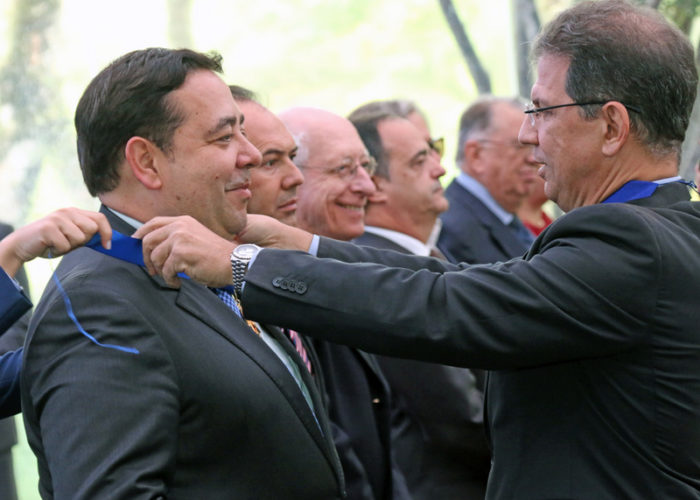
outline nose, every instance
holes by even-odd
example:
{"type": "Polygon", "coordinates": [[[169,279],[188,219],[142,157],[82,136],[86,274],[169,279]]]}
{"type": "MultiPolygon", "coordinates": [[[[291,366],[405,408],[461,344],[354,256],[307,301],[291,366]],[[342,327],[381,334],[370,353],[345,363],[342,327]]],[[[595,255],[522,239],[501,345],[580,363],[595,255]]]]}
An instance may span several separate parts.
{"type": "Polygon", "coordinates": [[[262,156],[258,149],[244,136],[242,136],[240,146],[236,160],[236,168],[250,168],[260,166],[262,162],[262,156]]]}
{"type": "Polygon", "coordinates": [[[283,189],[288,190],[293,188],[303,183],[304,178],[303,175],[299,169],[293,162],[290,158],[286,158],[283,167],[285,171],[283,175],[282,184],[283,189]]]}
{"type": "MultiPolygon", "coordinates": [[[[518,136],[518,140],[523,144],[526,144],[534,146],[538,144],[537,131],[532,124],[528,115],[525,115],[522,122],[518,136]]],[[[529,155],[530,157],[533,153],[532,150],[531,148],[529,155]]]]}
{"type": "Polygon", "coordinates": [[[433,159],[433,164],[431,168],[431,177],[435,179],[439,179],[446,173],[446,169],[441,164],[439,155],[436,154],[431,156],[432,161],[433,159]]]}
{"type": "Polygon", "coordinates": [[[365,196],[369,196],[375,193],[376,189],[375,185],[366,169],[362,167],[359,167],[356,174],[351,181],[350,187],[351,191],[365,196]]]}

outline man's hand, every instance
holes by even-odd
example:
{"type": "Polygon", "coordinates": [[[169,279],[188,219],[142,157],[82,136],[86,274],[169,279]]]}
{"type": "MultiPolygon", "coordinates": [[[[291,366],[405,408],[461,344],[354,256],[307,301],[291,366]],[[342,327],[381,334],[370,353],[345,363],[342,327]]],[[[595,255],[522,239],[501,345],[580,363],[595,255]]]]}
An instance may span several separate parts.
{"type": "Polygon", "coordinates": [[[94,234],[99,232],[103,247],[110,248],[111,244],[112,230],[105,216],[100,213],[74,208],[64,208],[50,214],[13,232],[0,242],[0,265],[10,276],[14,275],[22,264],[39,256],[49,256],[54,257],[62,255],[90,240],[94,234]]]}
{"type": "Polygon", "coordinates": [[[167,284],[176,288],[180,286],[180,280],[177,273],[184,273],[190,278],[211,287],[219,287],[232,284],[232,274],[230,260],[230,254],[237,245],[215,234],[190,216],[179,217],[156,217],[145,224],[134,233],[133,238],[142,238],[144,261],[149,273],[161,275],[167,284]]]}
{"type": "Polygon", "coordinates": [[[310,247],[313,235],[301,229],[290,226],[280,222],[273,218],[262,215],[249,214],[247,217],[247,226],[236,236],[236,240],[240,243],[253,243],[264,247],[307,251],[310,247]]]}

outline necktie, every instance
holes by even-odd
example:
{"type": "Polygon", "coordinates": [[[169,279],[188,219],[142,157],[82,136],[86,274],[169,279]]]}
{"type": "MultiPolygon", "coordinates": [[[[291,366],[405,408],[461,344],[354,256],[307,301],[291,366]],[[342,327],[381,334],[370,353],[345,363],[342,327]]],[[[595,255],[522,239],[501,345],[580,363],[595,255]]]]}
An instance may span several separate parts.
{"type": "Polygon", "coordinates": [[[516,238],[524,244],[528,249],[534,241],[534,236],[522,223],[517,216],[514,216],[509,226],[515,234],[516,238]]]}
{"type": "Polygon", "coordinates": [[[246,321],[249,327],[258,335],[260,335],[260,330],[258,326],[255,322],[245,319],[242,312],[242,307],[236,295],[226,288],[212,288],[211,290],[238,316],[246,321]]]}
{"type": "Polygon", "coordinates": [[[296,350],[301,358],[309,373],[313,373],[311,364],[309,359],[308,354],[303,344],[302,340],[300,336],[296,331],[289,329],[285,329],[284,331],[286,335],[290,338],[296,350]]]}

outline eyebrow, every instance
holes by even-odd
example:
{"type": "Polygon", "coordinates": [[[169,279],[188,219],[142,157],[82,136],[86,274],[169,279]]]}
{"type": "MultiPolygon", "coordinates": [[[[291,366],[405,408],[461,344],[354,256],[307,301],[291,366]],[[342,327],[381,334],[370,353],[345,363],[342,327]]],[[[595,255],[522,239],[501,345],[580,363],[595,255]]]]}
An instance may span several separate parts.
{"type": "Polygon", "coordinates": [[[284,150],[278,149],[268,149],[263,152],[263,156],[270,155],[278,155],[283,156],[288,154],[291,155],[298,152],[298,147],[294,147],[293,149],[288,152],[284,150]]]}
{"type": "MultiPolygon", "coordinates": [[[[235,116],[231,117],[225,117],[219,120],[216,125],[207,131],[207,135],[213,135],[220,131],[228,126],[235,127],[238,122],[238,117],[235,116]]],[[[239,123],[243,124],[244,118],[242,115],[239,123]]]]}
{"type": "Polygon", "coordinates": [[[421,156],[427,156],[428,152],[428,148],[426,148],[419,151],[410,158],[410,163],[414,162],[415,161],[421,156]]]}

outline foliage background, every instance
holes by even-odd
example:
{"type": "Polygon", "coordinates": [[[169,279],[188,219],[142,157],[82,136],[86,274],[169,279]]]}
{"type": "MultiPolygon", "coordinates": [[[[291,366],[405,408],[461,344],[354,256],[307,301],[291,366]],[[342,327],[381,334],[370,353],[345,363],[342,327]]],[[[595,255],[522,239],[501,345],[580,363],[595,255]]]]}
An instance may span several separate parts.
{"type": "MultiPolygon", "coordinates": [[[[448,140],[444,165],[453,176],[458,115],[478,94],[436,0],[227,0],[124,0],[113,2],[101,0],[1,0],[0,5],[0,174],[1,183],[0,218],[17,226],[64,205],[98,208],[84,188],[76,158],[72,114],[81,93],[92,77],[110,61],[128,51],[149,46],[189,47],[203,51],[215,50],[223,54],[226,81],[258,90],[264,103],[276,111],[295,105],[315,105],[344,115],[368,100],[397,97],[414,99],[428,115],[435,137],[443,136],[448,140]]],[[[489,74],[494,94],[516,94],[518,89],[513,32],[515,2],[500,0],[485,2],[462,0],[454,4],[480,59],[489,74]]],[[[21,499],[37,499],[35,462],[25,442],[14,449],[21,499]]],[[[664,0],[663,8],[679,10],[691,18],[691,39],[697,48],[700,35],[698,0],[664,0]]],[[[38,299],[52,268],[46,261],[38,260],[28,265],[34,301],[38,299]]],[[[536,5],[543,24],[572,0],[537,0],[536,5]]]]}

